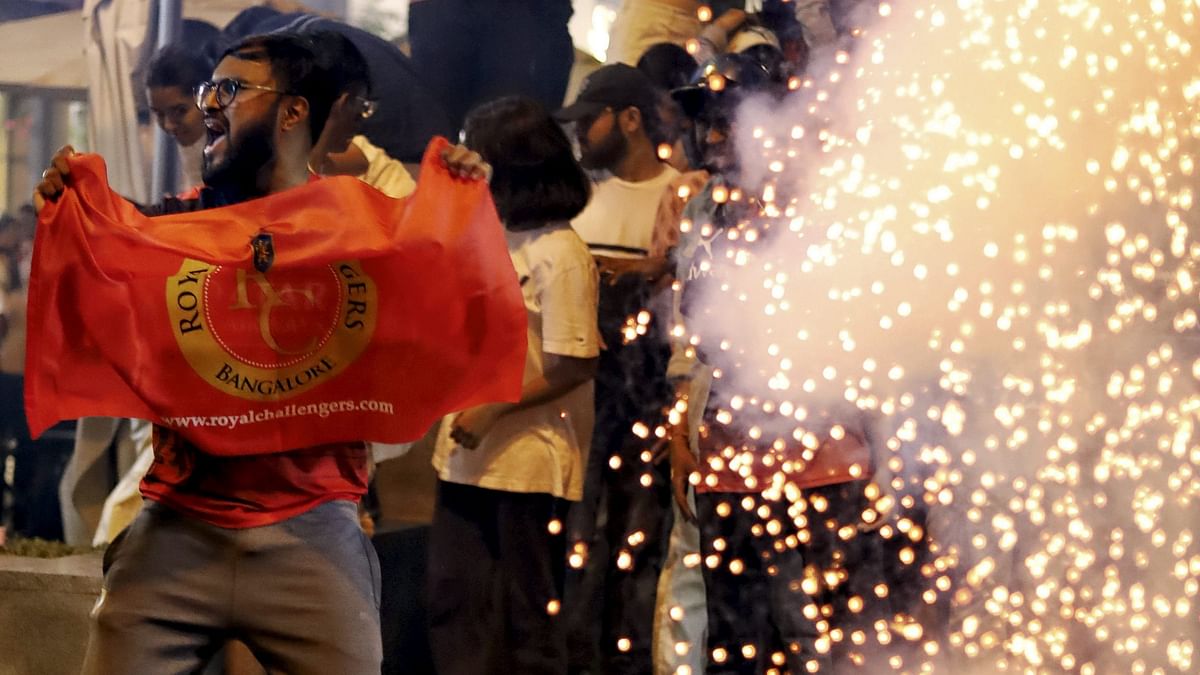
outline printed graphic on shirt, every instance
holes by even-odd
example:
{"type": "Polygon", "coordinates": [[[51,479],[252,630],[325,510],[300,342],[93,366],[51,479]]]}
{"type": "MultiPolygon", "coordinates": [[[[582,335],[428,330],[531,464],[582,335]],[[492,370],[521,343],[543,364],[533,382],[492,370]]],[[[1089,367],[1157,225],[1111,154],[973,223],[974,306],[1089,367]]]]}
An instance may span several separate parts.
{"type": "Polygon", "coordinates": [[[188,363],[206,382],[222,392],[255,401],[278,401],[304,392],[333,379],[362,354],[374,333],[377,315],[377,288],[357,261],[342,261],[322,268],[276,269],[267,274],[253,269],[234,269],[186,259],[177,275],[166,280],[166,303],[175,338],[188,363]]]}
{"type": "Polygon", "coordinates": [[[692,263],[689,269],[687,281],[692,281],[711,276],[714,256],[713,249],[713,243],[721,233],[720,229],[710,232],[702,232],[699,237],[697,248],[693,257],[692,263]]]}

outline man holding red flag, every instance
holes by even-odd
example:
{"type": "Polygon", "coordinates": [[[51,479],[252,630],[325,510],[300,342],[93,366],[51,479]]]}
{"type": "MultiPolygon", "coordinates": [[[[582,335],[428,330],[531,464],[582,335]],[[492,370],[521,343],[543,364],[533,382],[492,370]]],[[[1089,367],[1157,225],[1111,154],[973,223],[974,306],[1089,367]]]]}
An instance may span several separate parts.
{"type": "Polygon", "coordinates": [[[102,162],[63,148],[34,194],[41,216],[31,284],[26,404],[35,431],[63,418],[84,415],[137,416],[155,421],[155,460],[141,487],[148,506],[106,552],[104,589],[96,605],[84,673],[196,672],[229,637],[244,641],[268,670],[292,673],[377,673],[380,667],[379,566],[370,543],[359,530],[355,503],[366,491],[368,453],[362,440],[399,441],[417,437],[437,416],[491,400],[515,400],[521,391],[526,315],[503,235],[482,182],[488,168],[473,152],[435,142],[426,157],[421,188],[410,200],[392,201],[349,178],[311,182],[305,163],[338,92],[306,37],[274,34],[248,38],[227,51],[197,97],[210,135],[203,154],[205,187],[195,199],[167,199],[149,212],[172,215],[148,220],[107,188],[102,162]]]}

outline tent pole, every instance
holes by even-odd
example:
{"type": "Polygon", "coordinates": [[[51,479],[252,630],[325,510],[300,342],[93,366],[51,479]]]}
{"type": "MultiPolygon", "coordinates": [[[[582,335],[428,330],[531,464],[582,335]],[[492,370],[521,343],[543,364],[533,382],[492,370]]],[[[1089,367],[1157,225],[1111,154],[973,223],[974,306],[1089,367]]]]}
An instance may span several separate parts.
{"type": "MultiPolygon", "coordinates": [[[[179,157],[174,141],[155,125],[152,172],[151,201],[157,201],[167,194],[174,194],[177,190],[176,181],[179,157]]],[[[157,0],[158,10],[158,20],[156,50],[179,40],[182,30],[182,0],[157,0]]]]}
{"type": "Polygon", "coordinates": [[[44,94],[34,89],[29,92],[28,105],[29,116],[31,121],[29,157],[37,160],[28,162],[31,185],[36,186],[42,179],[42,170],[40,166],[46,158],[51,156],[56,149],[53,144],[51,111],[52,107],[49,100],[44,94]]]}

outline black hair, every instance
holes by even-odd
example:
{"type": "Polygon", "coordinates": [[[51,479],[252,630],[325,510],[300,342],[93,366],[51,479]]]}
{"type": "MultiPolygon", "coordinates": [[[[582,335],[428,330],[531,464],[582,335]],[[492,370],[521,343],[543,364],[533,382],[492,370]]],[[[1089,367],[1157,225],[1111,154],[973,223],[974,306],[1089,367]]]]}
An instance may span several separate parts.
{"type": "Polygon", "coordinates": [[[190,48],[181,42],[168,45],[157,51],[149,62],[147,74],[147,87],[173,87],[181,89],[187,94],[191,93],[196,86],[210,78],[214,65],[201,50],[190,48]]]}
{"type": "Polygon", "coordinates": [[[350,39],[338,31],[330,30],[321,30],[304,34],[313,40],[317,51],[317,56],[329,70],[334,82],[339,88],[339,95],[361,86],[369,99],[372,89],[369,66],[359,50],[350,39]]]}
{"type": "Polygon", "coordinates": [[[570,141],[542,104],[528,97],[511,96],[480,105],[468,114],[464,126],[465,144],[479,153],[493,168],[491,189],[498,213],[507,228],[514,231],[539,227],[546,223],[570,220],[583,210],[590,196],[590,183],[577,162],[570,141]]]}
{"type": "MultiPolygon", "coordinates": [[[[646,75],[659,91],[659,106],[675,106],[674,101],[670,99],[666,92],[687,85],[698,66],[694,58],[682,47],[674,43],[664,42],[650,46],[637,61],[637,69],[646,75]]],[[[642,110],[643,129],[654,144],[671,143],[678,134],[677,130],[669,129],[659,108],[649,111],[642,110]]]]}
{"type": "Polygon", "coordinates": [[[696,60],[682,47],[674,43],[664,42],[649,47],[638,60],[636,67],[645,74],[658,88],[669,91],[687,85],[698,66],[696,60]]]}
{"type": "Polygon", "coordinates": [[[317,141],[325,125],[334,101],[340,93],[339,83],[335,82],[329,67],[318,55],[318,50],[313,40],[308,36],[287,32],[274,32],[266,34],[247,37],[225,50],[220,59],[231,56],[243,60],[269,63],[274,78],[279,89],[307,100],[309,108],[309,126],[312,143],[317,141]]]}

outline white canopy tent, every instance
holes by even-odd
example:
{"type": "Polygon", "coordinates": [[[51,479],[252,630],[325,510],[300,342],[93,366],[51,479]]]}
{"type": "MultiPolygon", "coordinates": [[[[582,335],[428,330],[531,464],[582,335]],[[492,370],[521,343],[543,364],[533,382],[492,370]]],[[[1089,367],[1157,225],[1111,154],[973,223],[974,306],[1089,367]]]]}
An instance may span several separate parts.
{"type": "Polygon", "coordinates": [[[69,41],[64,49],[48,49],[47,45],[62,44],[64,35],[82,35],[83,21],[78,12],[62,12],[35,18],[0,23],[0,63],[4,64],[0,71],[0,86],[28,88],[43,88],[81,91],[87,88],[82,41],[69,41]]]}
{"type": "MultiPolygon", "coordinates": [[[[108,164],[110,182],[117,191],[139,201],[147,201],[151,198],[148,167],[137,122],[136,109],[135,75],[144,65],[154,47],[158,29],[158,2],[153,0],[86,0],[82,13],[82,27],[89,108],[89,131],[93,150],[104,156],[108,164]]],[[[184,0],[183,16],[206,20],[221,27],[240,10],[259,3],[252,0],[184,0]]]]}
{"type": "MultiPolygon", "coordinates": [[[[0,23],[0,87],[31,88],[82,91],[88,89],[88,78],[83,41],[67,42],[66,49],[48,49],[47,45],[59,45],[64,43],[63,37],[73,35],[84,36],[84,16],[79,12],[71,11],[51,14],[33,18],[0,23]]],[[[184,17],[205,20],[220,27],[245,7],[261,3],[254,0],[184,0],[184,17]]],[[[131,5],[149,8],[152,3],[148,0],[134,0],[131,5]]],[[[97,2],[93,5],[109,4],[97,2]]]]}

